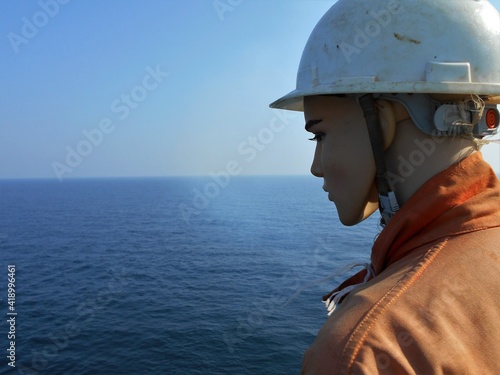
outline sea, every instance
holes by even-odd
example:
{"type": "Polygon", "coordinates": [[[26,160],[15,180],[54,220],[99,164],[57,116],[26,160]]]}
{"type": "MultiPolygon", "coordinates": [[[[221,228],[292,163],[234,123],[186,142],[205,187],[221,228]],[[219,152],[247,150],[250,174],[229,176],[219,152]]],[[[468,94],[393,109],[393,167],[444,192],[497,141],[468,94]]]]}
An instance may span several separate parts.
{"type": "Polygon", "coordinates": [[[336,275],[344,265],[368,261],[372,244],[380,230],[377,213],[356,227],[340,225],[335,208],[321,188],[322,180],[309,176],[214,176],[208,177],[123,178],[48,180],[0,180],[0,350],[0,374],[71,374],[232,374],[299,374],[304,351],[311,345],[328,314],[320,299],[351,274],[336,275]]]}

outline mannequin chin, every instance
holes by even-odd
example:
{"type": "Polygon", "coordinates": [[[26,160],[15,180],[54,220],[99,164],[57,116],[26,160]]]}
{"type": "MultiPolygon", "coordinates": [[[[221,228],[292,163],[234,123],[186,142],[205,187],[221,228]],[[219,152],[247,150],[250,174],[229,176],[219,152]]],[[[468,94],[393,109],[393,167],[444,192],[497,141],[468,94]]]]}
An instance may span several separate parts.
{"type": "Polygon", "coordinates": [[[351,207],[346,207],[345,209],[336,205],[337,210],[341,223],[346,226],[353,226],[358,224],[365,220],[369,217],[376,211],[377,211],[379,206],[378,201],[378,192],[375,183],[373,183],[372,188],[369,193],[369,196],[364,204],[359,209],[355,210],[351,207]]]}

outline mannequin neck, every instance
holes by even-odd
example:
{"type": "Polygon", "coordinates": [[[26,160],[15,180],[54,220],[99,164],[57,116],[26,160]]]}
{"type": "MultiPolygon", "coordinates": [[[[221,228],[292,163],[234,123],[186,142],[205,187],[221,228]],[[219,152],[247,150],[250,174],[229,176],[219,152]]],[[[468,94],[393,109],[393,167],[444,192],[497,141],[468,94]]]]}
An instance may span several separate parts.
{"type": "Polygon", "coordinates": [[[474,141],[461,137],[432,137],[420,131],[411,120],[407,118],[397,123],[395,136],[393,142],[386,151],[386,162],[400,207],[426,182],[432,177],[475,152],[477,148],[474,141]]]}

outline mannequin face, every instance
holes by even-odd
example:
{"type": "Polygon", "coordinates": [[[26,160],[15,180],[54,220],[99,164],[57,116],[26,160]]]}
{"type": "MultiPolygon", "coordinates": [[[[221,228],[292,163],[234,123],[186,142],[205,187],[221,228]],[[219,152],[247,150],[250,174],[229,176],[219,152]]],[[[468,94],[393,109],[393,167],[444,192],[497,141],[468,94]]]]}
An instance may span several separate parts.
{"type": "Polygon", "coordinates": [[[362,109],[353,97],[313,96],[304,98],[304,112],[306,124],[306,130],[315,135],[317,144],[311,170],[312,174],[325,180],[323,188],[328,194],[329,199],[336,205],[340,220],[345,225],[349,226],[357,224],[373,213],[378,207],[378,197],[374,181],[376,170],[365,120],[362,109]]]}

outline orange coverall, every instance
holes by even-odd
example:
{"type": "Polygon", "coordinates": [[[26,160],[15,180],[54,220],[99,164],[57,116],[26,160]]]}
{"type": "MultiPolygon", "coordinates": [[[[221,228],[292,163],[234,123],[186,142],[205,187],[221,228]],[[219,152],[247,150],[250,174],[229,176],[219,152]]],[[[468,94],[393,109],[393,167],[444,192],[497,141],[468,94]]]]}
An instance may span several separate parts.
{"type": "MultiPolygon", "coordinates": [[[[341,374],[461,374],[500,375],[500,183],[496,175],[478,152],[431,178],[411,197],[380,234],[372,249],[372,261],[375,277],[351,291],[338,306],[320,330],[316,339],[304,356],[302,374],[312,375],[341,374]]],[[[343,283],[339,288],[361,282],[367,271],[362,271],[343,283]]]]}

